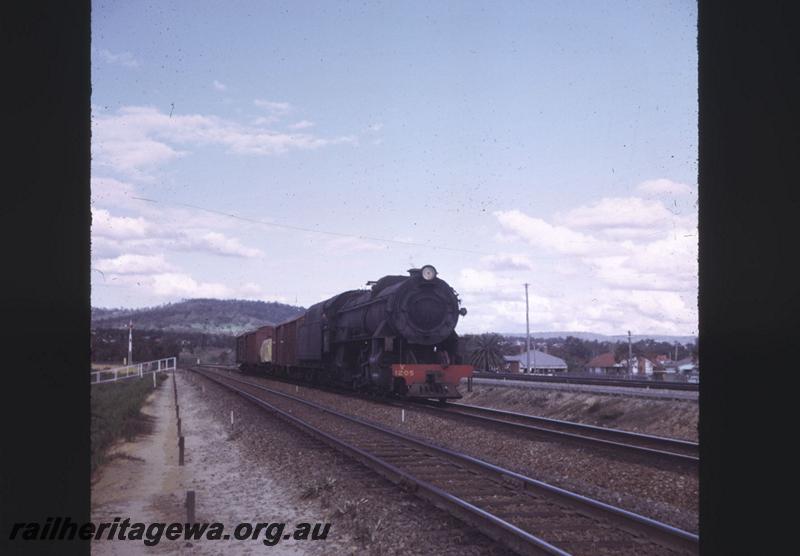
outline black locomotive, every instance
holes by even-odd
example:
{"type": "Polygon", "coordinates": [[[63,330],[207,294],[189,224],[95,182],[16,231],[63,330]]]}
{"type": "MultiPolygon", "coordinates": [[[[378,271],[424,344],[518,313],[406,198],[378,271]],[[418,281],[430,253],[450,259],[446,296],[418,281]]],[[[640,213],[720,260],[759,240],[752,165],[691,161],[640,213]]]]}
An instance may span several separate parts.
{"type": "Polygon", "coordinates": [[[419,269],[411,269],[408,276],[386,276],[369,284],[371,289],[348,291],[311,306],[304,314],[276,326],[266,326],[237,338],[237,360],[243,371],[260,371],[297,377],[313,382],[343,385],[353,389],[366,389],[395,393],[402,396],[444,399],[461,397],[457,388],[461,378],[472,376],[473,367],[458,362],[456,325],[459,317],[466,314],[455,291],[438,276],[435,267],[427,265],[419,269]]]}

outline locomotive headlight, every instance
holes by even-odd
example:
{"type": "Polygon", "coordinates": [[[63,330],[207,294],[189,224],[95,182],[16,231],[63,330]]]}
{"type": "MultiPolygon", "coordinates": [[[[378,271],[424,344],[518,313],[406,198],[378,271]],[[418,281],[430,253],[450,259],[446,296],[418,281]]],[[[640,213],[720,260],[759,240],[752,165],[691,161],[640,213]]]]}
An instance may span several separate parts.
{"type": "Polygon", "coordinates": [[[434,279],[437,275],[437,271],[433,266],[429,265],[422,266],[421,273],[422,277],[426,280],[430,280],[434,279]]]}

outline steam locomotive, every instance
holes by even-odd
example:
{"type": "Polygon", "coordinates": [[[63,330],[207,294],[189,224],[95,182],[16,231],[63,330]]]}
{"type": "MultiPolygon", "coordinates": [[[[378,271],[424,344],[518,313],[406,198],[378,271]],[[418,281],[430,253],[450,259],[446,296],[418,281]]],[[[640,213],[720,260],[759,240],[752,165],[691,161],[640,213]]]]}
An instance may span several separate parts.
{"type": "Polygon", "coordinates": [[[457,352],[458,336],[455,331],[458,318],[467,312],[452,287],[438,277],[435,267],[427,265],[419,269],[410,269],[407,275],[390,275],[366,284],[372,288],[344,292],[310,307],[304,314],[274,326],[265,326],[237,337],[236,360],[242,372],[285,376],[309,382],[418,398],[446,399],[461,398],[458,387],[460,379],[472,376],[473,366],[461,364],[457,352]]]}

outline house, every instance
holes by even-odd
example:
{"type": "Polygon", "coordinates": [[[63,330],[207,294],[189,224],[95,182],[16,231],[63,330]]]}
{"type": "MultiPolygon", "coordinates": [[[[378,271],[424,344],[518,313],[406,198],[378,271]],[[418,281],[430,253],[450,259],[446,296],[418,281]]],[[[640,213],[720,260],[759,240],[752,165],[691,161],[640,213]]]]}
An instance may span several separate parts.
{"type": "Polygon", "coordinates": [[[627,373],[627,363],[617,362],[613,353],[608,352],[599,355],[593,358],[586,364],[585,368],[587,372],[595,374],[622,374],[627,373]]]}
{"type": "Polygon", "coordinates": [[[677,372],[681,374],[687,374],[698,371],[699,367],[697,363],[694,358],[690,356],[680,360],[676,362],[677,372]]]}
{"type": "Polygon", "coordinates": [[[508,372],[526,372],[541,373],[564,372],[568,369],[565,361],[559,358],[538,350],[530,350],[528,360],[528,352],[524,352],[518,355],[506,356],[504,358],[506,362],[508,372]],[[531,369],[526,368],[530,359],[530,365],[531,369]]]}
{"type": "MultiPolygon", "coordinates": [[[[665,368],[661,362],[653,358],[642,356],[635,356],[632,362],[631,369],[632,374],[645,375],[649,376],[665,372],[665,368]]],[[[623,362],[627,367],[627,360],[623,362]]]]}
{"type": "Polygon", "coordinates": [[[680,374],[687,374],[699,371],[698,370],[698,363],[690,356],[677,361],[669,361],[664,364],[668,372],[680,374]]]}
{"type": "Polygon", "coordinates": [[[617,362],[613,353],[609,352],[597,356],[588,362],[585,367],[587,372],[595,374],[628,374],[650,376],[664,372],[665,368],[661,363],[645,356],[634,356],[631,361],[630,370],[627,358],[617,362]]]}

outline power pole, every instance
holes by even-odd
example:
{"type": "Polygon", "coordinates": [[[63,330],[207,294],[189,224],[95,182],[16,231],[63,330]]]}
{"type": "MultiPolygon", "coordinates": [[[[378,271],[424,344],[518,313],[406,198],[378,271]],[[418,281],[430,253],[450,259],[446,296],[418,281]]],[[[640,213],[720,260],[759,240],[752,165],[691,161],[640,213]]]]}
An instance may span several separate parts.
{"type": "Polygon", "coordinates": [[[133,320],[129,321],[128,355],[128,365],[132,365],[133,364],[132,357],[132,321],[133,320]]]}
{"type": "Polygon", "coordinates": [[[676,340],[675,345],[675,352],[674,361],[677,361],[678,359],[678,343],[676,340]]]}
{"type": "Polygon", "coordinates": [[[632,332],[628,331],[629,356],[628,359],[628,374],[631,375],[632,373],[632,346],[631,333],[632,332]]]}
{"type": "Polygon", "coordinates": [[[527,370],[530,374],[531,369],[530,366],[530,339],[529,316],[529,309],[528,292],[528,288],[529,284],[525,282],[526,306],[526,352],[527,370]]]}

